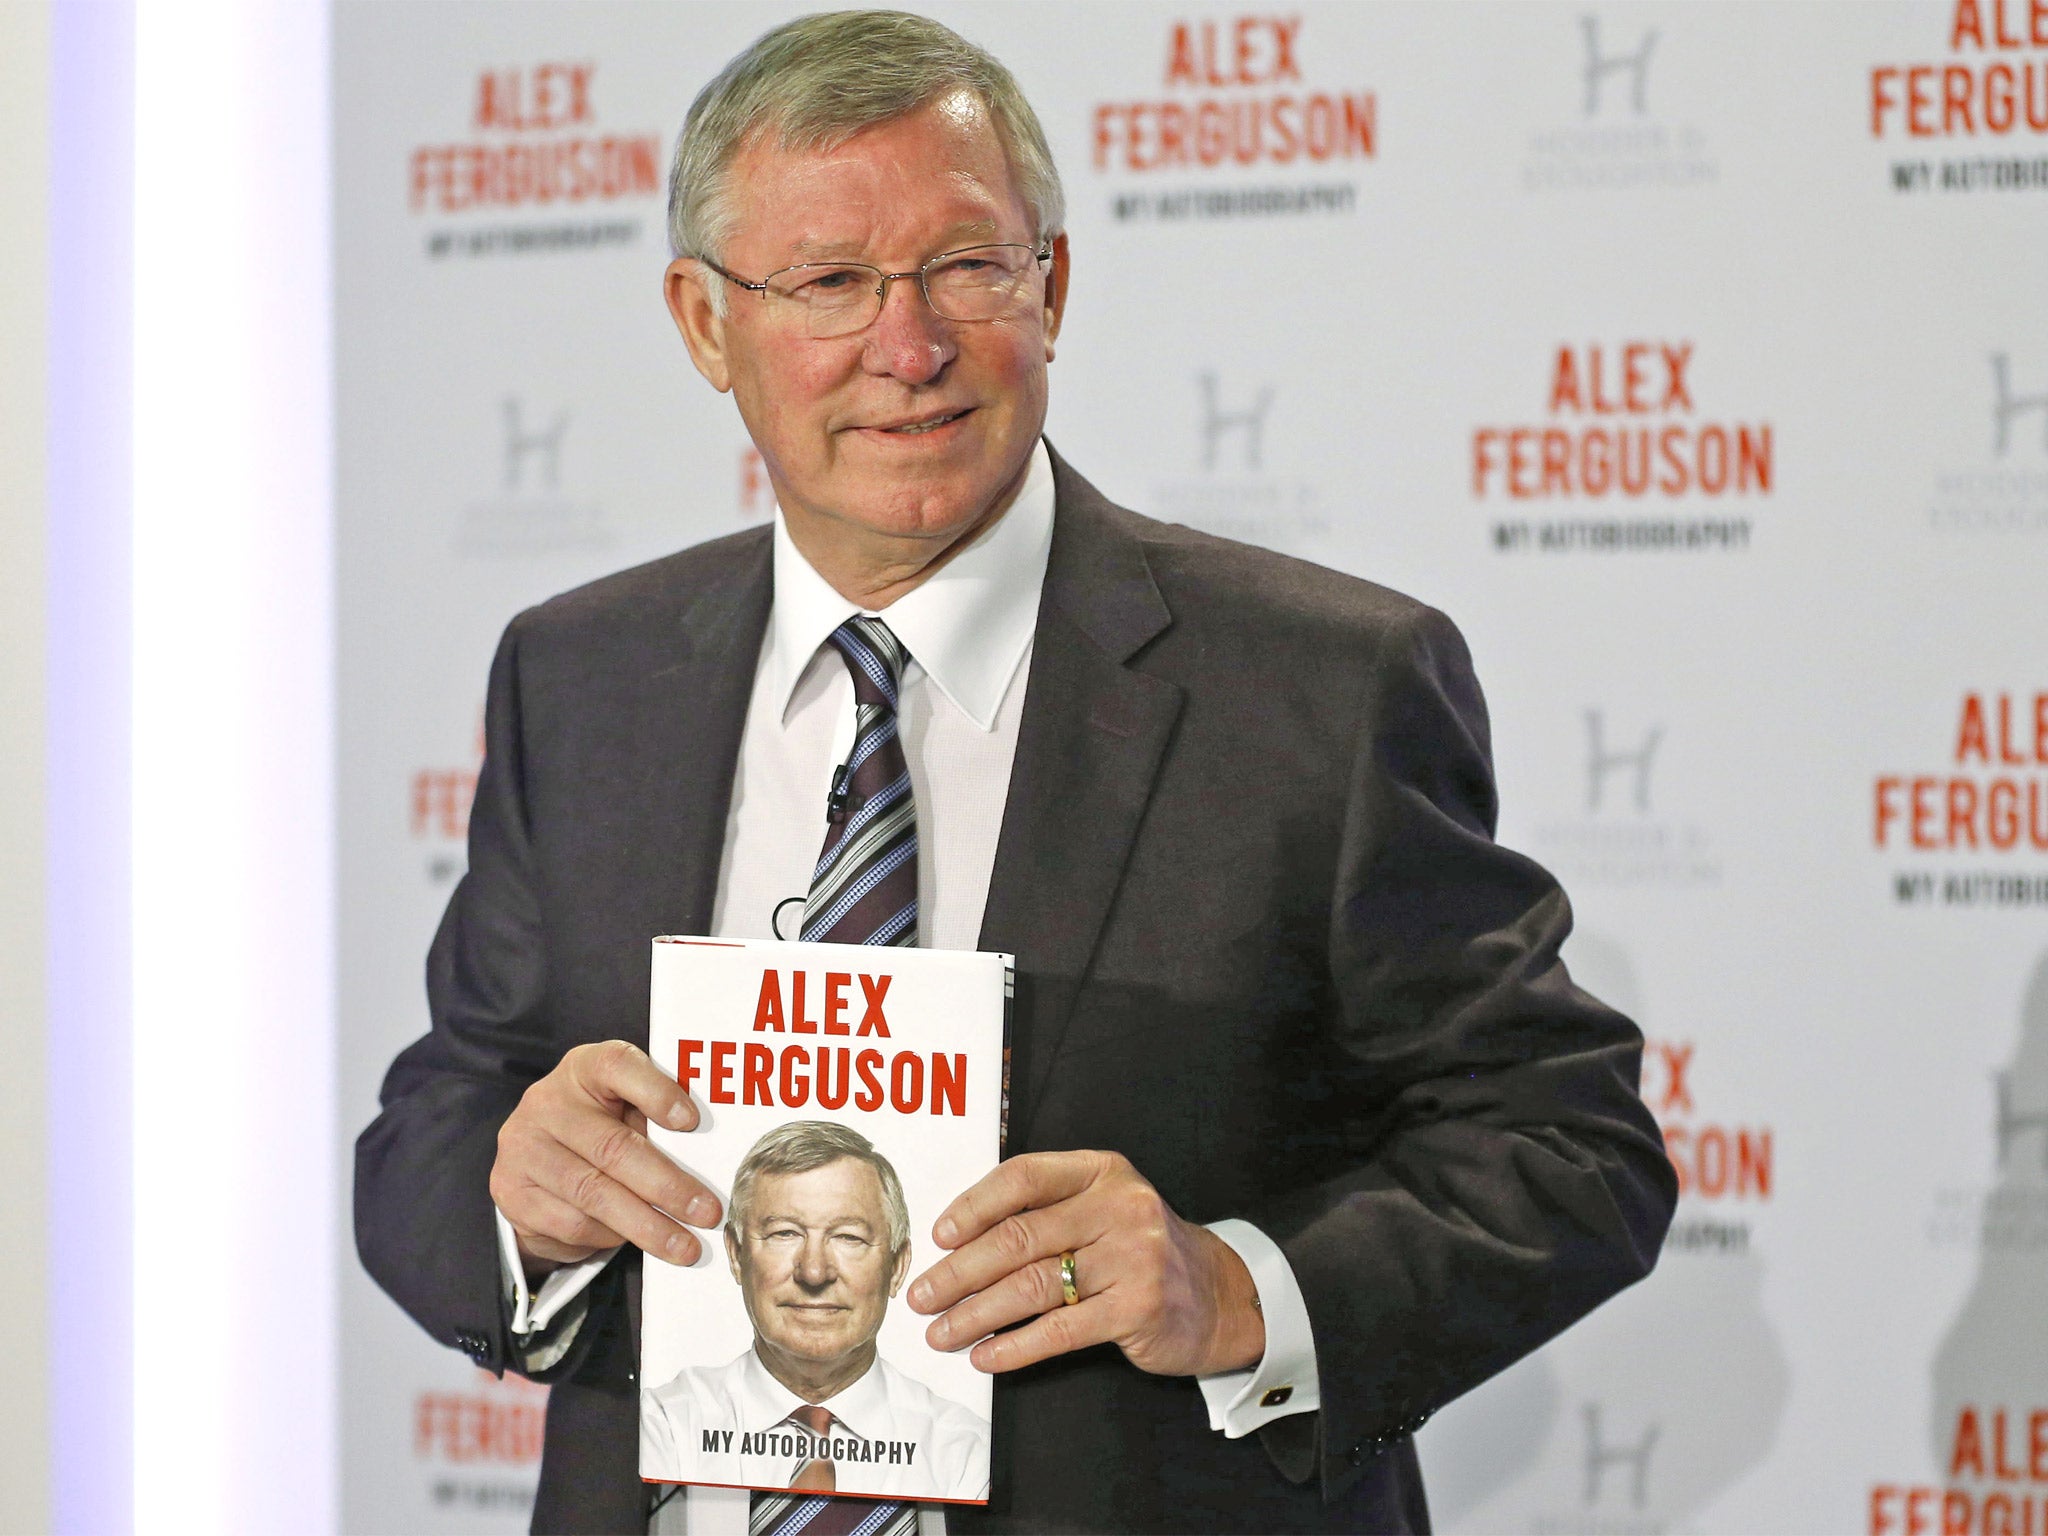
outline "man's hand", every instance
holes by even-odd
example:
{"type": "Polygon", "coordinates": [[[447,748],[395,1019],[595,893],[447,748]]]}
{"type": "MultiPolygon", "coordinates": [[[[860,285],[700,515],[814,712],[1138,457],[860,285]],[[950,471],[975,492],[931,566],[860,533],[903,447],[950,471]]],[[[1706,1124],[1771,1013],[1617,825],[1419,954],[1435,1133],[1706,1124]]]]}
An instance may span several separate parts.
{"type": "Polygon", "coordinates": [[[697,1107],[642,1051],[622,1040],[573,1047],[547,1076],[530,1086],[498,1134],[498,1150],[489,1183],[492,1199],[513,1227],[530,1278],[628,1241],[671,1264],[692,1264],[700,1253],[699,1240],[680,1223],[711,1229],[722,1218],[718,1199],[653,1145],[642,1132],[649,1119],[681,1132],[698,1125],[697,1107]]]}
{"type": "Polygon", "coordinates": [[[934,1225],[934,1241],[953,1252],[913,1282],[907,1297],[914,1311],[939,1314],[926,1333],[933,1347],[951,1351],[979,1338],[969,1358],[977,1368],[993,1374],[1070,1351],[1113,1341],[1138,1368],[1163,1375],[1204,1375],[1256,1365],[1264,1353],[1264,1330],[1250,1273],[1232,1248],[1206,1229],[1183,1221],[1124,1157],[1110,1152],[1075,1151],[1024,1155],[1008,1160],[949,1206],[934,1225]],[[1073,1249],[1078,1304],[1063,1305],[1059,1255],[1073,1249]],[[1027,1326],[995,1333],[1029,1317],[1027,1326]]]}

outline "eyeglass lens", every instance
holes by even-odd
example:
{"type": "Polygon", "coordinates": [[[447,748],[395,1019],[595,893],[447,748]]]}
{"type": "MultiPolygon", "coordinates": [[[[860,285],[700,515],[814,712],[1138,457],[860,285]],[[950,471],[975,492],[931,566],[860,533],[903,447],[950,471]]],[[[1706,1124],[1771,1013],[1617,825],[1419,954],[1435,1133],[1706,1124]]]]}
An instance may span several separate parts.
{"type": "MultiPolygon", "coordinates": [[[[1013,310],[1040,255],[1032,246],[1005,244],[969,248],[944,254],[926,265],[921,274],[926,298],[937,315],[953,321],[970,322],[997,319],[1013,310]]],[[[771,292],[804,306],[810,336],[820,340],[864,329],[880,314],[884,273],[875,267],[854,263],[800,265],[771,275],[766,281],[771,292]]]]}

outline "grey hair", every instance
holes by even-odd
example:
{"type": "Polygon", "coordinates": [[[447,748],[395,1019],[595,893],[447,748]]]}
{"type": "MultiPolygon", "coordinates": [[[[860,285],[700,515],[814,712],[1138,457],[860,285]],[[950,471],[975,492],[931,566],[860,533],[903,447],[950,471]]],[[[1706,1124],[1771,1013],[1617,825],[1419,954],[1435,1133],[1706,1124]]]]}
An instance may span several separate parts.
{"type": "Polygon", "coordinates": [[[874,1168],[881,1186],[891,1255],[901,1254],[911,1241],[909,1216],[900,1181],[891,1163],[861,1133],[836,1123],[820,1121],[786,1121],[763,1135],[744,1156],[735,1174],[728,1206],[726,1229],[736,1240],[742,1237],[751,1216],[755,1184],[761,1174],[780,1175],[810,1171],[849,1157],[874,1168]]]}
{"type": "MultiPolygon", "coordinates": [[[[967,90],[989,111],[1040,244],[1064,230],[1064,193],[1043,128],[1012,74],[992,55],[936,21],[902,11],[834,11],[800,18],[769,30],[727,64],[694,100],[677,141],[669,181],[669,233],[673,255],[718,258],[732,232],[727,183],[732,160],[757,132],[772,129],[782,150],[804,152],[833,148],[867,128],[896,119],[957,91],[967,90]]],[[[707,270],[707,290],[722,313],[725,283],[707,270]]]]}

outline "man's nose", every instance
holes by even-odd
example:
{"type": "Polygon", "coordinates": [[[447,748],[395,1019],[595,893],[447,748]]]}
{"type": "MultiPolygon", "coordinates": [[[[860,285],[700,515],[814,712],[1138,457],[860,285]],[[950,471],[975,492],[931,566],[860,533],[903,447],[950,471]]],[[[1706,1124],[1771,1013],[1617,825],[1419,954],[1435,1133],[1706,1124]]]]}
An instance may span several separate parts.
{"type": "Polygon", "coordinates": [[[832,1264],[829,1246],[823,1237],[806,1240],[798,1256],[795,1277],[806,1288],[819,1289],[829,1285],[836,1279],[836,1266],[832,1264]]]}
{"type": "Polygon", "coordinates": [[[894,377],[913,385],[933,382],[957,354],[958,348],[952,325],[932,311],[916,274],[892,278],[888,283],[880,313],[864,334],[863,366],[871,374],[894,377]]]}

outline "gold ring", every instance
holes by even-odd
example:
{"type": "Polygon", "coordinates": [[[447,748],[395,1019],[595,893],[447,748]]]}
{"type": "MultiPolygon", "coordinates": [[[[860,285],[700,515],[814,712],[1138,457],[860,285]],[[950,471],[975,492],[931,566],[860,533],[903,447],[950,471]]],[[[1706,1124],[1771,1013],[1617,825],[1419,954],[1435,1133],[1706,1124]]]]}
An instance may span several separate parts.
{"type": "Polygon", "coordinates": [[[1060,1254],[1060,1281],[1064,1306],[1076,1305],[1079,1299],[1075,1270],[1075,1252],[1067,1249],[1060,1254]]]}

